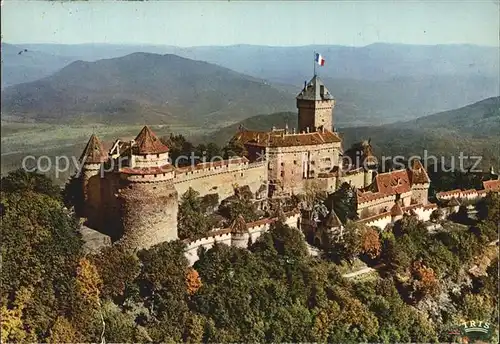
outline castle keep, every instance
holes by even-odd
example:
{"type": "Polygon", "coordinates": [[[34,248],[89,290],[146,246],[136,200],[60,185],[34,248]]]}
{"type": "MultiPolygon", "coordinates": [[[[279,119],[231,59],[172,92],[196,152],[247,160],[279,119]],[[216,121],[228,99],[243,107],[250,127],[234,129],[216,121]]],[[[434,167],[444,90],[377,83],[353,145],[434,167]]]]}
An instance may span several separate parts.
{"type": "MultiPolygon", "coordinates": [[[[298,128],[273,129],[267,132],[253,131],[241,128],[233,138],[244,145],[248,153],[246,157],[236,157],[226,160],[198,164],[186,167],[175,167],[169,161],[169,150],[151,130],[148,126],[144,127],[133,141],[116,140],[107,152],[97,137],[92,134],[81,156],[82,165],[81,182],[84,203],[79,215],[87,219],[88,225],[134,248],[146,248],[161,242],[177,239],[177,224],[178,202],[181,195],[191,187],[202,195],[217,194],[221,200],[233,195],[236,188],[247,185],[256,199],[284,197],[305,192],[312,182],[319,190],[334,193],[343,182],[357,188],[358,212],[362,221],[384,213],[399,213],[410,207],[427,207],[428,176],[419,162],[414,163],[410,169],[376,175],[377,164],[372,154],[370,142],[364,142],[344,153],[341,139],[333,126],[332,114],[335,100],[318,76],[314,76],[296,97],[298,112],[298,128]]],[[[258,223],[248,228],[261,228],[258,223]]],[[[296,223],[297,215],[293,215],[292,222],[296,223]]],[[[229,237],[229,230],[223,234],[229,237]]]]}

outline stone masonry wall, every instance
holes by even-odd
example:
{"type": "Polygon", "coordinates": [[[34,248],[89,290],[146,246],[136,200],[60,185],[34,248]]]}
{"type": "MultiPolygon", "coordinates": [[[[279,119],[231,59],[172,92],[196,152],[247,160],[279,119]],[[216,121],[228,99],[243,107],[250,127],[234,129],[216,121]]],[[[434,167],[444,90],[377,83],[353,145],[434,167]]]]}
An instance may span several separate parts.
{"type": "Polygon", "coordinates": [[[276,182],[283,187],[283,191],[297,194],[302,192],[304,188],[304,182],[309,178],[316,178],[319,173],[326,172],[330,170],[339,163],[340,143],[330,143],[328,144],[306,146],[278,147],[268,148],[268,173],[270,182],[276,182]]]}
{"type": "Polygon", "coordinates": [[[238,164],[213,168],[209,170],[196,170],[183,173],[177,173],[174,181],[174,185],[180,198],[190,187],[201,194],[200,196],[217,193],[220,201],[234,194],[234,186],[241,186],[248,185],[252,192],[256,192],[262,184],[267,184],[267,167],[265,162],[252,163],[238,164]]]}
{"type": "Polygon", "coordinates": [[[177,219],[178,207],[177,192],[170,181],[150,183],[129,183],[120,189],[119,194],[119,200],[122,220],[123,222],[123,236],[121,240],[129,247],[134,248],[148,248],[156,244],[163,242],[177,239],[177,219]]]}
{"type": "Polygon", "coordinates": [[[333,118],[332,109],[334,105],[334,101],[330,100],[315,101],[315,102],[308,100],[297,100],[297,106],[299,109],[298,119],[298,123],[299,131],[306,131],[306,128],[310,127],[309,131],[314,131],[316,127],[324,126],[325,129],[332,130],[332,124],[333,118]]]}

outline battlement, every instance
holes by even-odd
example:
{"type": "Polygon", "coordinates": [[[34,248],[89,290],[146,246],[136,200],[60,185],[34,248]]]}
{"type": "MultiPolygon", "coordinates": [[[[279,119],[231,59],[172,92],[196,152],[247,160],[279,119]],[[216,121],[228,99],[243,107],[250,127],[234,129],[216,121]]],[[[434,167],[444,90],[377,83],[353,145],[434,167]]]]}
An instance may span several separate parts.
{"type": "MultiPolygon", "coordinates": [[[[265,232],[269,230],[271,224],[277,221],[279,218],[267,218],[246,224],[247,228],[247,233],[235,233],[232,228],[216,229],[208,233],[205,237],[194,240],[183,240],[186,245],[185,254],[191,265],[199,259],[198,254],[198,249],[202,247],[207,250],[213,247],[214,243],[222,243],[231,246],[237,246],[241,243],[242,239],[245,245],[249,242],[254,242],[265,232]]],[[[297,227],[298,220],[300,216],[300,211],[296,210],[285,213],[285,223],[291,227],[297,227]]]]}

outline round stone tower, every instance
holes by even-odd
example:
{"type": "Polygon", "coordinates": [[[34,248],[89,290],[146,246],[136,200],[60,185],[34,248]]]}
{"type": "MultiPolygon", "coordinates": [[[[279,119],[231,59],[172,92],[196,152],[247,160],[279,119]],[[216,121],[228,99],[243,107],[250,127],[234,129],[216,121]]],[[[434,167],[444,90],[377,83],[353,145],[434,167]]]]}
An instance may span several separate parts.
{"type": "Polygon", "coordinates": [[[83,165],[80,173],[83,200],[83,206],[81,210],[75,209],[78,215],[87,218],[88,226],[98,227],[102,219],[102,215],[100,211],[102,205],[101,188],[101,170],[102,164],[109,158],[102,146],[101,143],[95,134],[92,134],[80,158],[80,163],[83,165]]]}
{"type": "Polygon", "coordinates": [[[231,230],[232,236],[231,241],[231,245],[237,247],[243,248],[247,248],[250,240],[250,235],[248,230],[247,225],[243,217],[244,216],[239,215],[234,221],[231,226],[231,230]]]}
{"type": "Polygon", "coordinates": [[[128,247],[132,249],[148,248],[159,243],[177,239],[177,228],[178,194],[173,184],[174,168],[168,161],[168,149],[146,125],[135,139],[130,150],[130,166],[120,169],[120,188],[117,196],[120,209],[122,228],[122,242],[128,247]]]}

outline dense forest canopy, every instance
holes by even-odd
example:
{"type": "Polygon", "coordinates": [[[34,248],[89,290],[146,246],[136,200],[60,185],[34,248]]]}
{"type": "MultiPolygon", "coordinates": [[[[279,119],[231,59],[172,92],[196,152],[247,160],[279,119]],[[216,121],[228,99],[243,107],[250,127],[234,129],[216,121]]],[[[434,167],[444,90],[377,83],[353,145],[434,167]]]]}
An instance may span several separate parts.
{"type": "MultiPolygon", "coordinates": [[[[200,253],[200,259],[190,268],[184,254],[184,245],[181,241],[167,242],[139,252],[130,252],[117,245],[106,248],[93,255],[84,250],[78,222],[63,204],[61,196],[46,178],[36,174],[17,171],[2,179],[1,202],[2,206],[1,251],[2,255],[1,294],[2,341],[61,342],[230,342],[427,342],[456,340],[455,330],[466,320],[480,320],[492,324],[494,341],[498,339],[498,248],[487,244],[497,238],[500,201],[498,195],[490,195],[477,204],[478,218],[473,225],[459,225],[453,230],[432,233],[414,217],[406,216],[391,229],[381,232],[346,220],[348,236],[342,246],[322,256],[311,256],[302,233],[278,221],[247,250],[218,244],[211,249],[200,253]],[[354,257],[384,267],[368,278],[352,279],[343,277],[336,260],[351,261],[354,257]],[[483,273],[471,273],[472,266],[477,268],[483,273]]],[[[191,190],[184,198],[181,214],[189,218],[190,213],[213,208],[213,200],[201,200],[191,190]]],[[[203,220],[196,218],[184,223],[184,231],[203,230],[203,220]]]]}

